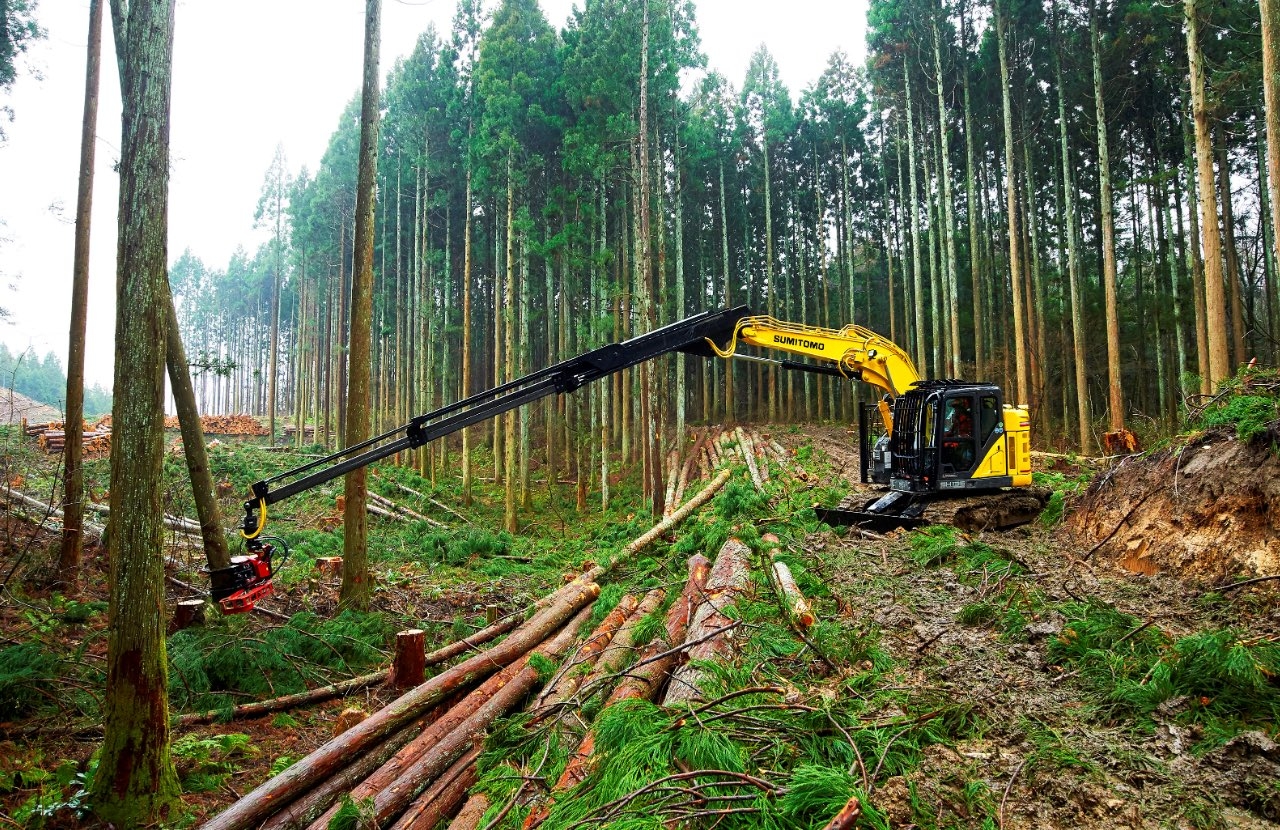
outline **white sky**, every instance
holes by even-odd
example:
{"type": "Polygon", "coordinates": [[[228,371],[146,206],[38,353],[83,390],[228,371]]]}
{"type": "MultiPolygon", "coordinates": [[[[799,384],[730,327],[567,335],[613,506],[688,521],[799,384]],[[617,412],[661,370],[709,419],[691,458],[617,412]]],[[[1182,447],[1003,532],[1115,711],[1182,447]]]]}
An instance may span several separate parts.
{"type": "MultiPolygon", "coordinates": [[[[364,3],[359,0],[178,0],[172,105],[169,261],[189,248],[212,267],[224,268],[238,244],[252,252],[262,237],[251,225],[259,191],[277,144],[283,144],[292,172],[305,165],[314,172],[343,107],[359,88],[362,60],[364,3]]],[[[11,317],[0,323],[0,337],[14,352],[31,347],[41,356],[52,350],[66,365],[74,225],[84,85],[88,0],[41,0],[36,16],[49,35],[29,49],[11,93],[0,97],[16,113],[0,151],[0,304],[11,317]]],[[[865,55],[866,1],[790,0],[784,4],[762,0],[696,0],[699,34],[710,65],[740,87],[752,52],[764,42],[779,62],[783,80],[794,96],[817,79],[832,52],[842,47],[859,66],[865,55]]],[[[120,101],[109,19],[103,33],[104,52],[95,180],[86,381],[111,387],[113,368],[115,245],[120,101]]],[[[384,0],[381,70],[411,51],[418,35],[432,22],[447,36],[455,7],[453,0],[384,0]]],[[[573,0],[540,0],[551,25],[562,29],[573,0]]]]}

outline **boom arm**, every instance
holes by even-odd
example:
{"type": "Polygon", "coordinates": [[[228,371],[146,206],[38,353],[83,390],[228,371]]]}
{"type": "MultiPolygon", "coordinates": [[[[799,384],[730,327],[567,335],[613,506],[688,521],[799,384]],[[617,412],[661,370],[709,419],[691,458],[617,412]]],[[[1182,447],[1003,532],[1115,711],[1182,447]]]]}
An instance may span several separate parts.
{"type": "MultiPolygon", "coordinates": [[[[840,374],[872,384],[893,397],[903,394],[921,380],[912,360],[906,352],[890,340],[866,328],[851,324],[838,330],[783,321],[769,316],[746,316],[737,321],[733,333],[724,349],[713,346],[718,355],[727,358],[734,356],[740,343],[787,352],[837,364],[840,374]]],[[[782,361],[784,367],[816,369],[803,364],[794,365],[789,361],[782,361]]]]}
{"type": "Polygon", "coordinates": [[[572,392],[587,383],[674,351],[682,351],[710,356],[705,344],[731,337],[738,321],[750,314],[745,306],[702,313],[620,343],[606,345],[412,419],[408,424],[315,461],[252,485],[253,498],[245,502],[244,537],[252,542],[262,533],[268,506],[394,454],[411,449],[552,394],[572,392]]]}

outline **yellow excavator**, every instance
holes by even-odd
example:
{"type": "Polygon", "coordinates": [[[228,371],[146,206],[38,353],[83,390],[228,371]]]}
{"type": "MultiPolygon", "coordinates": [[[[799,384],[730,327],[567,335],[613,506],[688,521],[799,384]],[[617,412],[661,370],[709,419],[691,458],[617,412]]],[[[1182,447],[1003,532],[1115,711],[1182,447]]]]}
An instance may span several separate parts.
{"type": "Polygon", "coordinates": [[[410,423],[252,485],[241,529],[247,553],[233,558],[230,567],[210,571],[213,598],[226,613],[242,613],[273,593],[275,541],[289,555],[281,539],[264,535],[268,506],[399,452],[409,450],[550,395],[567,393],[627,368],[672,352],[763,360],[784,368],[863,380],[884,391],[884,400],[862,409],[859,422],[863,482],[889,486],[889,492],[868,502],[854,495],[835,508],[816,508],[820,518],[831,524],[861,524],[876,529],[948,522],[969,527],[1004,527],[1027,522],[1041,511],[1048,494],[1030,490],[1029,418],[1026,407],[1006,405],[998,385],[950,380],[921,380],[909,356],[889,340],[854,324],[839,330],[812,327],[754,315],[744,306],[701,313],[622,342],[602,346],[413,418],[410,423]],[[742,344],[784,351],[824,363],[770,359],[736,352],[742,344]],[[870,423],[877,408],[882,428],[873,431],[870,423]]]}
{"type": "Polygon", "coordinates": [[[832,374],[863,381],[881,390],[884,398],[859,412],[861,479],[866,484],[888,485],[890,491],[869,500],[855,493],[835,508],[817,508],[820,517],[829,524],[866,526],[876,529],[944,523],[975,529],[1009,527],[1028,522],[1042,511],[1049,493],[1031,486],[1030,415],[1024,404],[1005,404],[1000,386],[959,380],[922,380],[909,355],[890,340],[864,327],[850,324],[838,330],[793,323],[766,316],[739,317],[725,346],[711,344],[717,356],[745,358],[773,364],[785,369],[832,374]],[[795,354],[819,363],[775,359],[739,353],[743,345],[795,354]],[[872,426],[878,409],[879,427],[872,426]]]}

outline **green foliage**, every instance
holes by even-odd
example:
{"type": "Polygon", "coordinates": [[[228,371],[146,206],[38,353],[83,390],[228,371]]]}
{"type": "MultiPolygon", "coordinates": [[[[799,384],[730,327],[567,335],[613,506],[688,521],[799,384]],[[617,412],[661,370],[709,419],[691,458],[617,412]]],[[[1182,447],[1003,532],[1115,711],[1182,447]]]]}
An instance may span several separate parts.
{"type": "Polygon", "coordinates": [[[1228,426],[1233,427],[1239,440],[1248,442],[1267,433],[1272,424],[1280,417],[1279,400],[1272,395],[1232,394],[1220,403],[1213,404],[1204,411],[1196,423],[1199,428],[1206,429],[1217,426],[1228,426]]]}
{"type": "Polygon", "coordinates": [[[730,522],[743,517],[757,515],[768,512],[768,499],[765,494],[757,490],[749,480],[741,476],[734,476],[717,495],[713,502],[714,514],[723,520],[730,522]]]}
{"type": "Polygon", "coordinates": [[[39,642],[26,642],[0,649],[0,720],[17,720],[28,716],[49,702],[49,690],[55,685],[60,670],[58,658],[39,642]]]}
{"type": "Polygon", "coordinates": [[[938,525],[924,528],[914,532],[911,536],[910,541],[912,556],[922,567],[934,567],[951,560],[958,552],[960,543],[957,537],[958,532],[954,527],[938,525]]]}
{"type": "Polygon", "coordinates": [[[1280,690],[1273,679],[1280,673],[1280,645],[1261,638],[1249,638],[1232,629],[1199,632],[1171,642],[1168,637],[1103,603],[1064,605],[1070,622],[1048,648],[1051,660],[1077,666],[1086,683],[1095,691],[1101,705],[1113,715],[1148,719],[1164,702],[1183,701],[1176,709],[1178,718],[1205,723],[1211,743],[1220,743],[1252,723],[1273,723],[1280,715],[1280,690]]]}
{"type": "Polygon", "coordinates": [[[414,558],[434,558],[443,563],[456,566],[464,565],[475,556],[483,558],[510,554],[512,547],[512,536],[504,530],[496,533],[484,528],[470,526],[457,531],[441,531],[420,524],[408,535],[410,545],[415,551],[414,558]]]}
{"type": "Polygon", "coordinates": [[[998,609],[991,603],[980,601],[965,605],[958,613],[957,619],[963,626],[980,627],[986,626],[993,622],[998,616],[998,609]]]}
{"type": "Polygon", "coordinates": [[[802,764],[793,770],[787,784],[787,791],[782,800],[782,810],[786,816],[805,825],[815,824],[819,825],[833,816],[856,794],[864,805],[868,801],[859,788],[859,780],[845,767],[836,767],[808,764],[802,764]]]}
{"type": "Polygon", "coordinates": [[[258,753],[258,749],[252,745],[250,736],[242,733],[228,733],[203,737],[193,734],[183,736],[172,744],[172,754],[185,792],[205,792],[218,789],[237,769],[236,762],[258,753]]]}
{"type": "Polygon", "coordinates": [[[231,692],[267,697],[303,691],[308,683],[327,682],[326,670],[352,675],[382,661],[384,648],[396,630],[395,621],[384,615],[345,611],[332,619],[323,619],[312,613],[297,613],[287,624],[258,630],[245,617],[222,618],[205,627],[176,632],[169,640],[170,698],[180,708],[211,709],[229,706],[231,692]]]}
{"type": "Polygon", "coordinates": [[[328,830],[376,830],[377,826],[374,799],[368,798],[357,801],[352,799],[349,794],[343,794],[339,808],[327,825],[328,830]]]}
{"type": "Polygon", "coordinates": [[[529,655],[528,665],[536,672],[539,682],[545,682],[554,676],[558,668],[558,663],[554,660],[541,653],[535,652],[529,655]]]}

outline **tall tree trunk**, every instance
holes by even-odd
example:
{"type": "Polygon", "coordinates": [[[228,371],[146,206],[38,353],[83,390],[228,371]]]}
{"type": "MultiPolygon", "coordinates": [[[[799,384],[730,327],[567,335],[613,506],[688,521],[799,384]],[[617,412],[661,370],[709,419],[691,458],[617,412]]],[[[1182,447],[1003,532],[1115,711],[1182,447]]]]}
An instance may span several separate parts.
{"type": "Polygon", "coordinates": [[[1209,385],[1212,389],[1232,375],[1231,359],[1227,333],[1227,321],[1221,243],[1213,164],[1214,157],[1206,99],[1203,59],[1199,48],[1199,17],[1198,0],[1184,0],[1187,34],[1188,54],[1199,188],[1201,234],[1203,243],[1206,310],[1206,325],[1209,365],[1209,385]]]}
{"type": "MultiPolygon", "coordinates": [[[[640,258],[639,305],[640,333],[651,331],[657,327],[656,303],[650,210],[649,127],[648,77],[650,34],[650,15],[649,0],[642,0],[641,59],[639,85],[639,208],[640,258]]],[[[642,424],[644,436],[641,446],[644,455],[643,466],[645,477],[644,491],[650,503],[654,518],[661,519],[663,512],[664,493],[662,478],[663,471],[659,414],[660,395],[657,368],[649,361],[640,366],[642,424]]]]}
{"type": "MultiPolygon", "coordinates": [[[[506,380],[511,381],[515,376],[515,326],[514,221],[514,207],[515,191],[512,153],[509,151],[507,161],[507,197],[505,235],[505,289],[500,318],[504,329],[504,362],[506,369],[506,380]]],[[[516,411],[509,411],[503,417],[504,429],[503,446],[505,454],[504,467],[504,528],[513,535],[518,529],[516,506],[516,480],[518,473],[516,465],[516,411]]]]}
{"type": "MultiPolygon", "coordinates": [[[[723,293],[726,308],[732,307],[733,301],[731,268],[729,254],[725,189],[724,160],[720,159],[718,164],[719,186],[718,190],[721,234],[721,258],[724,277],[723,293]]],[[[725,381],[725,404],[724,419],[728,424],[735,420],[735,410],[733,380],[733,361],[729,361],[724,365],[725,381]]]]}
{"type": "Polygon", "coordinates": [[[1109,416],[1110,430],[1123,430],[1125,419],[1120,359],[1120,337],[1118,307],[1116,261],[1112,196],[1105,104],[1102,83],[1100,47],[1096,3],[1092,1],[1090,11],[1090,33],[1099,163],[1101,224],[1108,362],[1109,416]]]}
{"type": "MultiPolygon", "coordinates": [[[[373,260],[375,204],[374,184],[377,178],[377,153],[379,122],[379,64],[381,0],[366,0],[363,84],[354,248],[355,262],[351,304],[352,308],[345,443],[349,447],[364,441],[370,436],[370,377],[371,373],[373,260]]],[[[366,468],[360,468],[347,473],[345,480],[344,543],[343,567],[340,606],[362,610],[367,610],[372,588],[367,558],[366,468]]]]}
{"type": "Polygon", "coordinates": [[[1189,85],[1184,91],[1183,114],[1183,134],[1185,166],[1178,165],[1184,173],[1182,185],[1174,189],[1175,205],[1177,210],[1178,228],[1182,226],[1182,198],[1184,191],[1187,202],[1187,219],[1188,233],[1185,238],[1179,234],[1179,241],[1185,243],[1185,263],[1191,277],[1197,354],[1197,370],[1200,381],[1200,392],[1207,395],[1212,389],[1209,368],[1209,352],[1207,328],[1206,294],[1200,244],[1201,237],[1196,193],[1197,179],[1193,120],[1191,116],[1189,85]]]}
{"type": "Polygon", "coordinates": [[[77,594],[83,547],[84,488],[82,462],[85,336],[87,316],[91,216],[101,58],[101,36],[103,12],[101,0],[90,0],[85,92],[82,125],[81,151],[73,261],[73,284],[67,372],[65,419],[63,529],[58,566],[58,578],[69,595],[77,594]]]}
{"type": "Polygon", "coordinates": [[[923,291],[923,273],[921,256],[919,203],[917,197],[920,192],[917,181],[916,152],[914,122],[910,75],[905,59],[903,69],[906,106],[906,125],[908,140],[908,166],[910,192],[907,198],[911,217],[912,274],[913,282],[913,327],[915,335],[915,361],[925,375],[929,375],[925,342],[925,329],[923,291]]]}
{"type": "Polygon", "coordinates": [[[935,14],[932,24],[938,107],[938,119],[940,150],[939,176],[942,181],[943,232],[945,236],[943,251],[945,267],[947,310],[950,350],[947,363],[947,377],[961,377],[961,363],[960,344],[956,239],[950,163],[949,129],[943,87],[943,73],[940,35],[938,21],[935,14]]]}
{"type": "MultiPolygon", "coordinates": [[[[460,398],[467,398],[472,392],[472,289],[472,174],[469,160],[465,176],[464,221],[463,303],[461,373],[462,377],[460,398]]],[[[462,495],[464,506],[472,503],[472,480],[470,432],[469,428],[464,428],[461,435],[462,451],[462,495]]]]}
{"type": "Polygon", "coordinates": [[[1080,454],[1091,455],[1093,448],[1088,392],[1087,351],[1085,336],[1084,313],[1080,287],[1080,266],[1078,244],[1076,209],[1076,191],[1072,171],[1066,112],[1065,96],[1059,50],[1056,1],[1053,10],[1053,26],[1054,40],[1052,55],[1057,101],[1065,215],[1064,219],[1067,255],[1067,274],[1071,309],[1073,358],[1080,454]]]}
{"type": "Polygon", "coordinates": [[[102,699],[104,739],[91,795],[98,818],[122,828],[164,823],[180,806],[180,787],[170,753],[167,662],[164,629],[164,579],[162,550],[163,378],[168,325],[167,256],[170,97],[175,0],[112,0],[111,9],[121,87],[122,113],[113,418],[110,490],[112,525],[108,543],[109,583],[109,624],[106,689],[102,699]]]}
{"type": "Polygon", "coordinates": [[[1006,31],[1007,23],[1005,11],[997,0],[995,4],[995,12],[1000,66],[1004,131],[1006,191],[1010,267],[1012,290],[1012,312],[1014,324],[1013,344],[1006,351],[1012,351],[1016,366],[1016,383],[1015,394],[1017,403],[1028,403],[1030,394],[1024,316],[1022,261],[1017,212],[1018,205],[1010,80],[1006,31]]]}
{"type": "Polygon", "coordinates": [[[1242,278],[1234,230],[1235,223],[1231,195],[1231,168],[1221,124],[1217,126],[1218,144],[1218,176],[1223,236],[1222,240],[1224,253],[1227,293],[1231,306],[1232,337],[1230,347],[1232,351],[1233,365],[1240,366],[1248,360],[1247,334],[1248,330],[1241,285],[1242,278]]]}
{"type": "Polygon", "coordinates": [[[1280,53],[1280,0],[1260,0],[1260,9],[1262,29],[1262,69],[1265,109],[1267,195],[1270,208],[1270,232],[1272,269],[1268,274],[1267,286],[1269,333],[1273,339],[1272,350],[1274,355],[1278,307],[1275,281],[1280,265],[1280,53]]]}
{"type": "Polygon", "coordinates": [[[223,533],[221,512],[218,504],[204,439],[204,435],[190,374],[190,369],[179,329],[176,311],[166,282],[168,317],[168,332],[166,360],[172,391],[179,419],[185,458],[191,483],[205,554],[211,571],[229,567],[231,560],[226,538],[223,533]]]}

